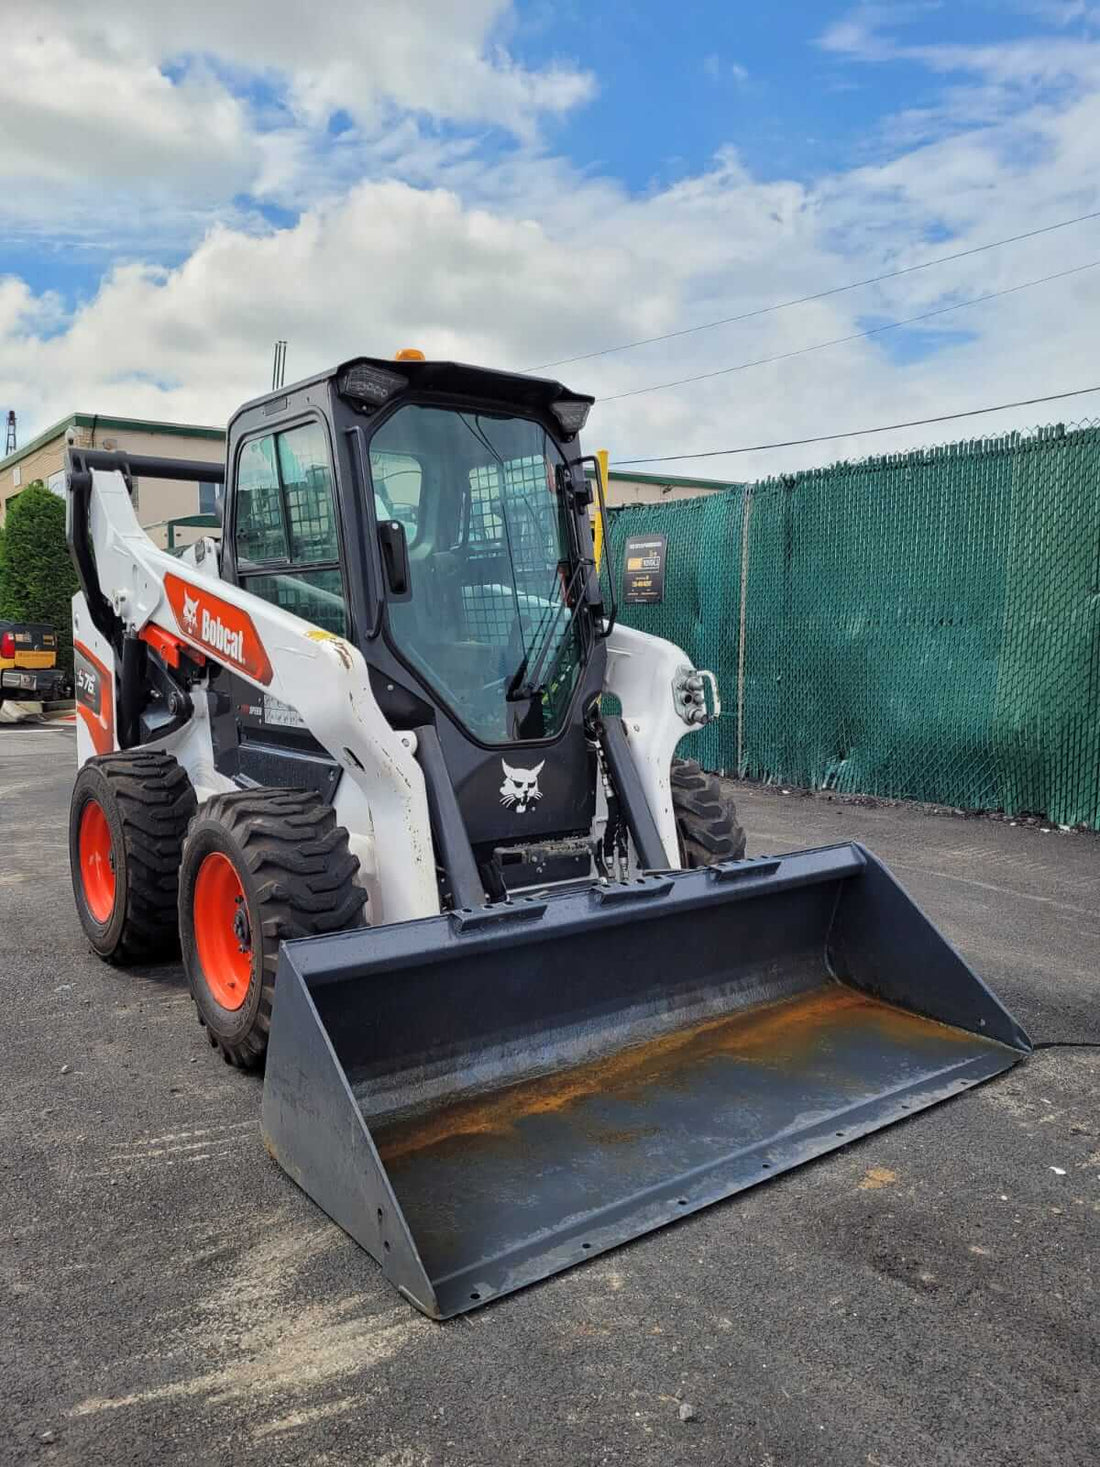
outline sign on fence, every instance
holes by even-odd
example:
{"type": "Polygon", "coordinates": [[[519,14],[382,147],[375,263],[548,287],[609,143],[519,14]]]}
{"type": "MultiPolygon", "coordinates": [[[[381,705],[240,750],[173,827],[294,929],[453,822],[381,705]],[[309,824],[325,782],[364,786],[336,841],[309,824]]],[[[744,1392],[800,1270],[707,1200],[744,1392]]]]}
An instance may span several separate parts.
{"type": "Polygon", "coordinates": [[[632,536],[628,538],[624,550],[623,599],[626,604],[652,604],[662,602],[664,595],[667,537],[664,533],[644,536],[632,536]]]}

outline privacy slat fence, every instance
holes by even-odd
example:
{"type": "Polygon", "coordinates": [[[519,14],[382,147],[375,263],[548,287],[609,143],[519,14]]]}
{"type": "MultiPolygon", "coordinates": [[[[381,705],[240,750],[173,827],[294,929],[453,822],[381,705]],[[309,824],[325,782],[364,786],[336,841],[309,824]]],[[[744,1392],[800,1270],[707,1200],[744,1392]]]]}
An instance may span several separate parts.
{"type": "Polygon", "coordinates": [[[689,501],[625,509],[614,516],[610,557],[618,573],[627,535],[663,532],[668,536],[666,590],[660,605],[620,607],[624,621],[678,642],[698,666],[714,669],[722,688],[725,716],[683,745],[710,768],[758,779],[1015,813],[1039,812],[1060,823],[1100,827],[1100,426],[1059,426],[787,475],[689,501]]]}

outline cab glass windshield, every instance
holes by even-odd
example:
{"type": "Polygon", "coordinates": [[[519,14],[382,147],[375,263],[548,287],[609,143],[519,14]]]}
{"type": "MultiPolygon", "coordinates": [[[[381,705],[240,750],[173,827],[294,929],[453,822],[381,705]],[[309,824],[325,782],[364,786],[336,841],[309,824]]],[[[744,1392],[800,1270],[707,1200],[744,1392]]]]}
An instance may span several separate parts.
{"type": "Polygon", "coordinates": [[[583,663],[574,611],[581,576],[569,513],[558,491],[557,470],[564,460],[555,442],[539,424],[524,418],[408,404],[377,429],[369,445],[376,515],[402,524],[410,550],[411,596],[388,605],[389,631],[395,645],[476,738],[488,744],[551,737],[562,728],[583,663]]]}

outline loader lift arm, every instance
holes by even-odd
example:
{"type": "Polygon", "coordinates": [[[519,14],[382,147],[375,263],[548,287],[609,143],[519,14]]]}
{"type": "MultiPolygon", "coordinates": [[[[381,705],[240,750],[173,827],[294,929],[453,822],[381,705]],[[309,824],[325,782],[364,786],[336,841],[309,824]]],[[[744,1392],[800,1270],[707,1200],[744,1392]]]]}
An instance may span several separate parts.
{"type": "Polygon", "coordinates": [[[123,622],[102,592],[96,570],[90,530],[93,471],[120,473],[130,494],[136,477],[170,480],[191,480],[224,484],[226,476],[224,464],[153,456],[133,455],[117,451],[69,448],[66,455],[67,493],[66,538],[92,622],[104,637],[111,641],[120,656],[124,633],[123,622]]]}

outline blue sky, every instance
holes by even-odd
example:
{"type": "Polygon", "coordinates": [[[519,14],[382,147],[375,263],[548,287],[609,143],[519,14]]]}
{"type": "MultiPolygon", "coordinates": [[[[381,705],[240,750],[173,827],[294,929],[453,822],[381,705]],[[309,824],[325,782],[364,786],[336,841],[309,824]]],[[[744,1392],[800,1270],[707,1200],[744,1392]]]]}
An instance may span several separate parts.
{"type": "Polygon", "coordinates": [[[809,177],[825,169],[844,166],[871,147],[878,123],[896,108],[900,94],[913,106],[930,100],[932,87],[920,68],[903,64],[880,73],[823,51],[816,43],[828,16],[839,17],[846,7],[789,2],[760,6],[736,5],[708,3],[632,5],[630,19],[617,18],[611,9],[570,3],[566,23],[532,38],[528,55],[544,61],[563,37],[596,71],[601,91],[592,104],[557,130],[555,139],[579,164],[609,170],[637,190],[668,182],[697,170],[720,148],[733,143],[759,178],[809,177]]]}
{"type": "MultiPolygon", "coordinates": [[[[666,183],[699,169],[718,149],[733,143],[758,177],[803,179],[882,155],[888,147],[882,129],[899,110],[936,107],[944,81],[919,60],[901,55],[877,66],[822,47],[821,38],[853,12],[853,6],[802,0],[775,0],[765,5],[732,4],[717,0],[693,0],[673,6],[649,2],[604,8],[569,0],[568,5],[520,4],[517,53],[538,64],[566,52],[594,68],[600,85],[596,99],[555,131],[554,140],[580,165],[610,171],[635,190],[666,183]]],[[[1010,0],[954,0],[944,4],[875,6],[898,19],[893,29],[908,48],[931,46],[973,47],[1053,36],[1061,38],[1094,34],[1083,6],[1014,5],[1010,0]]]]}
{"type": "MultiPolygon", "coordinates": [[[[74,408],[220,421],[265,378],[272,340],[287,337],[292,376],[357,350],[386,351],[412,337],[431,351],[516,366],[666,332],[913,263],[1100,207],[1100,10],[1089,0],[733,5],[702,0],[599,7],[573,0],[362,1],[354,10],[315,10],[305,31],[294,0],[249,0],[201,14],[114,0],[76,12],[71,0],[43,0],[8,31],[7,147],[0,163],[0,395],[29,427],[74,408]]],[[[1100,230],[1094,224],[788,312],[572,366],[567,373],[608,402],[593,426],[618,453],[696,449],[769,419],[779,435],[956,407],[965,396],[1008,401],[1041,385],[1076,385],[1092,354],[1088,323],[1099,289],[1088,273],[927,323],[684,390],[621,399],[619,394],[690,373],[786,353],[1100,258],[1100,230]]]]}

